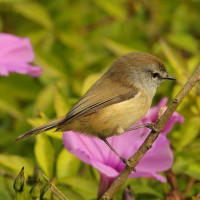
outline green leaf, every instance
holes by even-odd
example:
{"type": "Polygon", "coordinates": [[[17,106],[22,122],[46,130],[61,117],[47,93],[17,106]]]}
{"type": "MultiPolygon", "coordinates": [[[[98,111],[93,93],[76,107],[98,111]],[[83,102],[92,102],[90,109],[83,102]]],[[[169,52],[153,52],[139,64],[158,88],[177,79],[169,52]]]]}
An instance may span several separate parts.
{"type": "Polygon", "coordinates": [[[125,9],[124,9],[121,1],[112,0],[106,1],[99,0],[95,0],[95,3],[110,15],[113,17],[114,17],[120,20],[124,20],[126,18],[126,14],[125,9]]]}
{"type": "Polygon", "coordinates": [[[1,110],[8,113],[14,117],[18,119],[23,119],[23,116],[19,110],[15,107],[4,100],[2,99],[0,99],[0,110],[1,110]]]}
{"type": "Polygon", "coordinates": [[[200,180],[200,172],[199,163],[193,163],[191,162],[186,172],[185,173],[189,176],[197,179],[200,180]]]}
{"type": "Polygon", "coordinates": [[[44,112],[46,110],[53,100],[54,90],[54,86],[52,85],[48,85],[47,87],[42,90],[41,91],[38,95],[35,103],[35,110],[36,112],[40,112],[42,111],[44,112]]]}
{"type": "Polygon", "coordinates": [[[33,164],[31,160],[27,158],[21,156],[15,155],[11,155],[1,154],[0,157],[0,166],[1,164],[4,168],[5,167],[14,172],[15,172],[17,175],[23,166],[24,166],[25,170],[25,173],[29,174],[27,175],[32,175],[33,171],[33,164]]]}
{"type": "Polygon", "coordinates": [[[17,3],[13,5],[14,9],[19,13],[25,17],[46,28],[52,28],[53,25],[52,25],[50,17],[47,11],[42,5],[37,3],[33,1],[31,2],[27,2],[17,3]]]}
{"type": "Polygon", "coordinates": [[[135,194],[149,194],[154,195],[160,198],[162,197],[162,194],[160,193],[155,189],[147,185],[142,184],[144,185],[135,185],[135,183],[133,188],[135,189],[133,189],[135,194]]]}
{"type": "Polygon", "coordinates": [[[13,200],[12,196],[8,189],[6,184],[5,183],[5,178],[2,176],[0,176],[0,196],[2,200],[4,199],[7,200],[13,200]]]}
{"type": "Polygon", "coordinates": [[[54,94],[54,106],[57,116],[58,117],[59,117],[66,114],[66,113],[69,108],[68,109],[66,100],[61,93],[61,91],[60,93],[56,87],[54,94]]]}
{"type": "Polygon", "coordinates": [[[170,42],[174,44],[178,47],[190,52],[195,53],[198,49],[198,41],[194,39],[194,38],[191,34],[181,33],[174,33],[176,34],[172,33],[174,34],[170,34],[168,38],[169,38],[170,42]]]}
{"type": "Polygon", "coordinates": [[[187,73],[184,68],[186,68],[185,65],[178,54],[172,49],[164,39],[161,39],[160,42],[162,48],[171,65],[175,71],[178,77],[176,78],[179,78],[179,81],[183,82],[183,83],[187,81],[187,77],[186,79],[185,74],[187,74],[187,73]]]}
{"type": "Polygon", "coordinates": [[[177,146],[177,150],[180,151],[187,145],[191,143],[198,135],[199,131],[199,117],[192,117],[188,119],[187,119],[185,123],[182,127],[180,133],[181,131],[181,136],[179,140],[179,141],[176,146],[177,146]]]}
{"type": "Polygon", "coordinates": [[[38,163],[41,168],[48,177],[53,177],[53,173],[55,157],[55,153],[54,148],[50,140],[46,135],[42,134],[36,137],[36,143],[34,149],[35,155],[38,163]]]}
{"type": "Polygon", "coordinates": [[[113,53],[119,56],[123,54],[125,54],[131,52],[137,51],[136,49],[126,46],[110,39],[106,38],[104,39],[103,40],[103,44],[113,53]]]}
{"type": "Polygon", "coordinates": [[[200,63],[200,59],[199,56],[194,56],[192,57],[187,60],[187,65],[188,71],[191,75],[193,73],[196,68],[199,64],[200,63]]]}
{"type": "Polygon", "coordinates": [[[70,200],[89,200],[89,199],[91,200],[90,196],[89,198],[87,198],[87,194],[86,196],[82,191],[73,190],[72,188],[67,187],[66,188],[63,184],[61,188],[61,186],[59,187],[57,186],[60,191],[62,191],[63,194],[70,200]]]}
{"type": "Polygon", "coordinates": [[[58,179],[60,178],[64,178],[68,176],[76,175],[78,171],[80,164],[80,160],[74,156],[74,155],[70,153],[65,149],[63,149],[59,154],[57,159],[56,168],[57,171],[56,172],[58,179]]]}
{"type": "Polygon", "coordinates": [[[187,174],[189,176],[194,178],[200,180],[200,173],[199,162],[195,161],[194,162],[193,156],[192,158],[190,154],[189,156],[185,155],[181,156],[182,155],[178,155],[177,157],[176,155],[176,159],[172,169],[173,169],[176,174],[182,174],[180,173],[187,174]]]}
{"type": "Polygon", "coordinates": [[[74,49],[76,49],[80,51],[81,49],[82,51],[85,45],[85,42],[77,33],[73,32],[59,32],[58,35],[59,40],[65,45],[68,47],[70,47],[74,49]]]}
{"type": "Polygon", "coordinates": [[[49,52],[47,53],[39,48],[35,48],[35,56],[36,54],[35,61],[36,65],[41,66],[42,66],[43,70],[44,70],[43,75],[44,76],[48,78],[52,77],[55,78],[60,78],[64,76],[66,79],[66,74],[63,73],[60,69],[60,68],[63,69],[62,63],[60,61],[58,57],[57,57],[53,54],[49,52]],[[62,67],[57,67],[60,66],[62,67]]]}
{"type": "Polygon", "coordinates": [[[91,74],[93,75],[89,75],[85,80],[82,87],[82,95],[86,93],[89,88],[103,75],[101,74],[91,74]]]}
{"type": "MultiPolygon", "coordinates": [[[[183,100],[179,106],[178,105],[177,112],[178,112],[185,109],[186,105],[191,102],[190,101],[190,100],[189,96],[187,96],[184,98],[184,102],[183,100]]],[[[173,88],[172,95],[171,93],[172,97],[174,97],[179,93],[182,88],[182,86],[178,84],[176,84],[173,88]]]]}
{"type": "Polygon", "coordinates": [[[80,192],[80,194],[84,194],[85,198],[88,199],[95,198],[97,196],[98,186],[97,182],[92,179],[81,177],[66,177],[68,178],[60,179],[58,181],[58,185],[59,183],[64,184],[66,184],[72,187],[75,191],[80,192]]]}

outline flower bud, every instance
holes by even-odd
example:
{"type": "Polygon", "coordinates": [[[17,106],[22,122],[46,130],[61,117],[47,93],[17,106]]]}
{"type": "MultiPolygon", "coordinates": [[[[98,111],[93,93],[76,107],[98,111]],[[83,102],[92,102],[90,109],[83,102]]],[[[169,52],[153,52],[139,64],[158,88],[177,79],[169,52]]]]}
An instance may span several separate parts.
{"type": "Polygon", "coordinates": [[[121,199],[126,200],[135,200],[133,196],[132,191],[130,187],[131,186],[129,186],[125,188],[123,194],[123,198],[121,199]]]}
{"type": "Polygon", "coordinates": [[[13,187],[15,191],[16,192],[20,192],[21,194],[24,190],[25,186],[25,180],[24,171],[24,167],[23,167],[20,172],[16,178],[14,182],[13,187]]]}
{"type": "Polygon", "coordinates": [[[51,190],[51,185],[52,184],[48,183],[43,187],[40,198],[42,199],[40,200],[50,200],[51,198],[52,193],[51,190]]]}
{"type": "Polygon", "coordinates": [[[37,181],[32,187],[30,191],[30,194],[33,200],[39,198],[40,196],[40,181],[37,181]]]}

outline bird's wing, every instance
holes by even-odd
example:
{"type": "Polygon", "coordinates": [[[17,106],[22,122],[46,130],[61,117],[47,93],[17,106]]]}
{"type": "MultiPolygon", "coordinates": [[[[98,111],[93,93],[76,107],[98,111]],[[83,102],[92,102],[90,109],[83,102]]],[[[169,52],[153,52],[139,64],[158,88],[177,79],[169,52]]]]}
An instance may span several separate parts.
{"type": "Polygon", "coordinates": [[[66,123],[76,118],[93,113],[99,110],[100,109],[108,106],[114,104],[128,100],[134,97],[138,92],[139,91],[135,88],[125,87],[117,83],[114,83],[110,81],[112,80],[106,78],[106,79],[101,80],[101,79],[94,84],[87,92],[71,109],[68,113],[65,118],[60,124],[66,123]]]}

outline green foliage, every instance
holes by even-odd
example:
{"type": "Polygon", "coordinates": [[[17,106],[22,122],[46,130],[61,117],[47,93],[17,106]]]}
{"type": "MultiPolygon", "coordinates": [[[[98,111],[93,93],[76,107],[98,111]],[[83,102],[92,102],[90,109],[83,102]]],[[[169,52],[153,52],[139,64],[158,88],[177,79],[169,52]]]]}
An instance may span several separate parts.
{"type": "Polygon", "coordinates": [[[32,187],[30,191],[30,195],[33,200],[39,198],[41,193],[40,189],[41,191],[40,187],[40,183],[38,180],[32,187]]]}
{"type": "Polygon", "coordinates": [[[37,162],[41,168],[48,177],[52,177],[53,175],[53,170],[55,158],[55,151],[51,142],[49,138],[45,135],[39,135],[36,140],[35,149],[35,155],[37,162]]]}
{"type": "Polygon", "coordinates": [[[29,159],[28,158],[16,155],[11,155],[1,154],[0,157],[0,164],[2,167],[6,169],[6,168],[13,172],[18,172],[22,165],[23,166],[26,168],[26,173],[30,175],[32,174],[33,168],[33,162],[29,159]]]}
{"type": "Polygon", "coordinates": [[[23,167],[18,175],[15,179],[13,186],[14,189],[16,194],[16,200],[23,200],[24,198],[25,183],[24,168],[25,167],[23,167]]]}
{"type": "MultiPolygon", "coordinates": [[[[166,65],[170,74],[177,78],[177,83],[163,83],[159,89],[153,103],[155,106],[164,95],[171,99],[177,93],[200,62],[200,46],[199,42],[200,28],[199,24],[200,8],[198,1],[181,1],[177,0],[171,1],[165,0],[161,1],[155,0],[150,1],[112,0],[107,1],[97,0],[90,1],[72,0],[41,1],[37,0],[0,0],[0,31],[30,38],[34,48],[35,60],[33,64],[43,68],[43,73],[41,77],[35,78],[24,75],[12,74],[7,77],[0,77],[0,139],[0,170],[17,175],[23,165],[25,169],[25,175],[33,179],[34,167],[37,163],[41,169],[50,179],[56,177],[56,186],[71,200],[88,200],[96,199],[98,188],[98,174],[96,170],[81,162],[74,156],[62,148],[62,134],[50,131],[33,139],[15,143],[11,140],[30,128],[44,123],[66,113],[81,96],[101,75],[110,65],[116,56],[132,51],[141,51],[150,53],[159,57],[166,65]]],[[[185,117],[185,123],[174,127],[169,136],[175,156],[172,168],[176,175],[181,193],[185,190],[189,180],[193,178],[198,181],[200,180],[200,98],[198,85],[184,100],[178,109],[179,113],[185,117]]],[[[163,184],[152,179],[137,178],[128,181],[132,188],[136,199],[164,199],[170,188],[168,184],[163,184]]],[[[11,200],[14,194],[12,187],[13,179],[0,175],[0,198],[11,200]]],[[[194,184],[187,197],[196,196],[199,192],[199,188],[194,184]]],[[[124,186],[115,196],[115,199],[121,199],[124,186]]],[[[31,199],[28,191],[26,197],[31,199]]],[[[29,191],[32,186],[28,185],[29,191]]]]}
{"type": "Polygon", "coordinates": [[[51,189],[51,185],[48,183],[43,187],[40,198],[42,200],[50,200],[52,195],[51,189]]]}
{"type": "Polygon", "coordinates": [[[75,176],[77,173],[79,169],[80,163],[79,159],[74,156],[74,155],[69,153],[69,152],[64,149],[62,149],[61,152],[60,151],[57,158],[56,167],[56,175],[58,179],[60,178],[64,178],[68,176],[75,176]]]}

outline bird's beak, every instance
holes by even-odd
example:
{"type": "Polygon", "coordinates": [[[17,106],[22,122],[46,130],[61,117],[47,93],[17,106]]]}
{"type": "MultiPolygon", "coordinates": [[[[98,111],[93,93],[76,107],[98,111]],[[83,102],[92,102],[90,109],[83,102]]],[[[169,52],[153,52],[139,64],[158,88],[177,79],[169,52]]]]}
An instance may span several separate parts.
{"type": "Polygon", "coordinates": [[[177,79],[167,74],[165,78],[164,76],[163,79],[174,80],[175,80],[177,79]]]}

